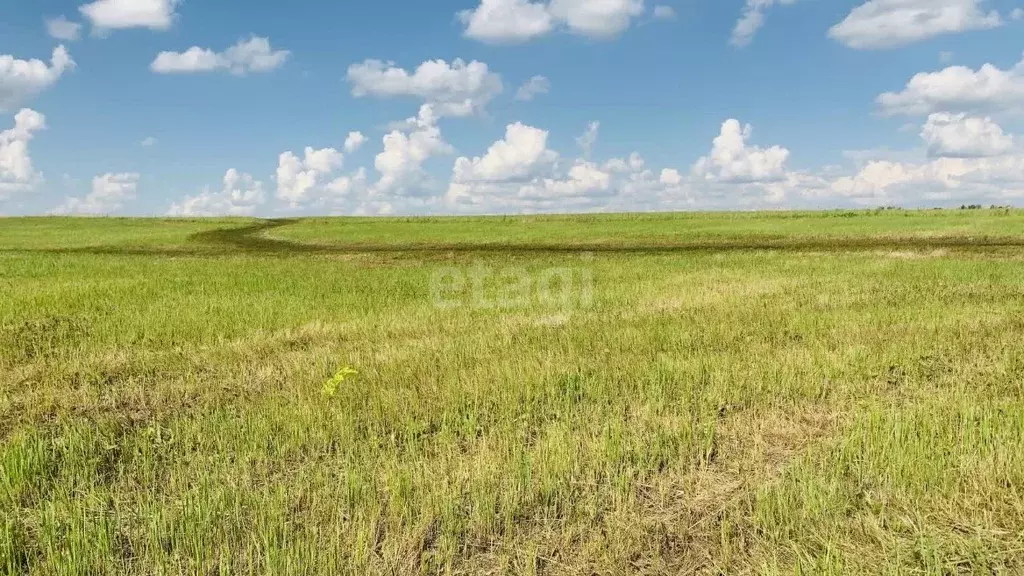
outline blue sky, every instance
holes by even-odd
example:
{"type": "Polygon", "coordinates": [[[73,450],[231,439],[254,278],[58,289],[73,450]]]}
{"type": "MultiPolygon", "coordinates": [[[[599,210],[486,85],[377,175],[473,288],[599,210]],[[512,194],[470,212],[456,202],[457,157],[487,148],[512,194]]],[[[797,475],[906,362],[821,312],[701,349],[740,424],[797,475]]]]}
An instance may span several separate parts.
{"type": "Polygon", "coordinates": [[[466,0],[290,3],[152,0],[6,0],[0,24],[0,214],[78,213],[139,215],[468,213],[958,205],[964,201],[1019,205],[1024,197],[1024,122],[1024,1],[1007,0],[466,0]],[[540,92],[520,99],[519,88],[534,77],[540,92]]]}

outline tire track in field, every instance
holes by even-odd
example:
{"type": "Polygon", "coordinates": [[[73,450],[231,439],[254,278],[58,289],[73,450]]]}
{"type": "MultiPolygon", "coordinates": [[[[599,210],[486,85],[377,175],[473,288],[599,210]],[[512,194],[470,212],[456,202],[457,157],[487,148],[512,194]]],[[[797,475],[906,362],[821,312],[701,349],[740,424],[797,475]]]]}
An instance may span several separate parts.
{"type": "Polygon", "coordinates": [[[313,246],[280,239],[276,239],[265,236],[266,232],[295,223],[296,219],[272,219],[262,220],[250,225],[236,228],[221,228],[197,233],[189,236],[188,241],[198,244],[232,248],[238,251],[259,252],[298,252],[305,251],[313,246]]]}
{"type": "Polygon", "coordinates": [[[300,222],[298,219],[271,219],[240,228],[219,229],[195,234],[190,239],[199,243],[231,247],[239,251],[264,253],[329,254],[396,253],[444,254],[475,253],[486,254],[515,253],[578,253],[583,252],[640,254],[647,253],[768,251],[813,252],[870,251],[885,250],[898,254],[903,251],[933,251],[990,252],[1002,250],[1018,256],[1024,248],[1024,238],[974,237],[931,237],[909,238],[876,237],[846,238],[801,238],[757,237],[739,240],[636,244],[539,243],[523,244],[484,243],[470,244],[444,243],[392,244],[355,243],[351,244],[321,244],[305,243],[267,236],[267,232],[300,222]]]}
{"type": "Polygon", "coordinates": [[[117,245],[55,248],[0,248],[0,254],[12,253],[124,255],[186,257],[219,256],[235,254],[253,254],[273,256],[384,254],[444,257],[460,255],[482,255],[575,254],[583,253],[641,255],[775,251],[834,254],[848,252],[887,251],[895,254],[902,253],[948,251],[949,256],[960,254],[977,254],[995,258],[1024,257],[1024,238],[992,237],[908,237],[797,238],[776,236],[751,237],[731,240],[650,243],[592,244],[573,242],[516,244],[500,243],[478,243],[470,244],[448,243],[383,244],[379,243],[325,244],[305,243],[269,236],[267,232],[300,222],[299,218],[263,219],[243,226],[232,226],[190,234],[185,245],[166,247],[137,247],[117,245]]]}

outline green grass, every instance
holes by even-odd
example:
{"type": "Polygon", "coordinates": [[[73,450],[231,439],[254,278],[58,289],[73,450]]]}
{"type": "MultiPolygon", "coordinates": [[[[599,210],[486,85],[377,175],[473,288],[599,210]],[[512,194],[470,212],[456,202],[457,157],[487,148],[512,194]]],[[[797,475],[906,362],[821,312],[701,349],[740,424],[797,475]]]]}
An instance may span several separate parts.
{"type": "Polygon", "coordinates": [[[1024,567],[1024,211],[980,210],[400,219],[206,220],[0,219],[0,569],[0,574],[733,574],[1014,574],[1024,567]],[[440,273],[462,275],[462,283],[441,283],[444,306],[438,306],[440,273]],[[359,374],[324,385],[347,366],[359,374]]]}
{"type": "Polygon", "coordinates": [[[879,211],[871,213],[849,211],[757,213],[687,213],[603,215],[598,217],[585,215],[480,217],[474,218],[362,219],[308,218],[277,231],[274,236],[299,242],[334,245],[420,246],[433,244],[522,246],[567,244],[572,247],[580,245],[666,245],[706,241],[715,243],[775,240],[804,241],[815,239],[871,239],[886,238],[925,239],[937,236],[944,238],[1018,238],[1024,223],[1024,211],[1003,210],[974,211],[879,211]]]}

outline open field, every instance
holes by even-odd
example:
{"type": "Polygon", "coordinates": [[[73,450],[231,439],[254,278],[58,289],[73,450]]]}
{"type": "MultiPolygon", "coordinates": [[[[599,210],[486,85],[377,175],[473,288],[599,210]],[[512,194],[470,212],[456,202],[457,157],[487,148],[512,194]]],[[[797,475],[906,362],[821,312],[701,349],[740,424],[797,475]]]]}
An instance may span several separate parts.
{"type": "Polygon", "coordinates": [[[398,219],[221,220],[9,219],[0,221],[0,574],[836,574],[1024,573],[1024,211],[987,210],[398,219]],[[359,373],[330,381],[346,367],[359,373]]]}

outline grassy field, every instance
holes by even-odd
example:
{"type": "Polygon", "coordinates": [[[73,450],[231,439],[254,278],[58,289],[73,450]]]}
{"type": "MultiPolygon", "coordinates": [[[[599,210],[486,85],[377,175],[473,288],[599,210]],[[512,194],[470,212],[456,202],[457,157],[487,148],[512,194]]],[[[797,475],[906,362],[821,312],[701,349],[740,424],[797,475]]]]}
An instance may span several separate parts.
{"type": "Polygon", "coordinates": [[[963,574],[1024,574],[1024,211],[989,210],[573,216],[492,218],[247,220],[0,219],[0,574],[963,574]]]}

